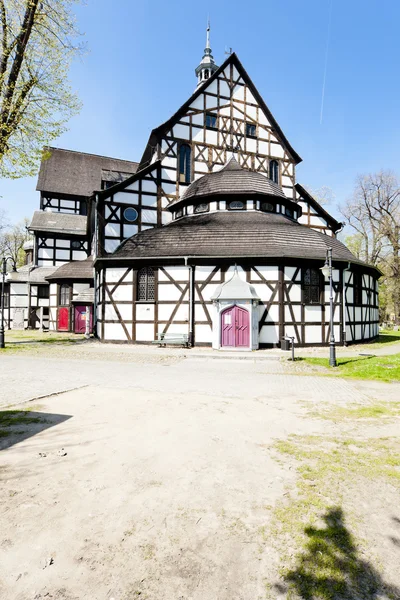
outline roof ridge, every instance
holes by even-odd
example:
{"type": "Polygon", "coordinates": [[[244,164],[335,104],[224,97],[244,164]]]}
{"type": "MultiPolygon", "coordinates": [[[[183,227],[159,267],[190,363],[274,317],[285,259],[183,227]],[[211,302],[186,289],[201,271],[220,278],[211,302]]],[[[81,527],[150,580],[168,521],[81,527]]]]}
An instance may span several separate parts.
{"type": "Polygon", "coordinates": [[[80,151],[76,150],[72,150],[67,148],[62,148],[50,146],[44,146],[44,150],[55,150],[59,151],[72,153],[77,154],[81,154],[87,156],[91,156],[99,158],[103,158],[125,162],[133,163],[138,165],[140,161],[133,161],[128,159],[124,159],[110,156],[96,154],[94,153],[80,151]]]}

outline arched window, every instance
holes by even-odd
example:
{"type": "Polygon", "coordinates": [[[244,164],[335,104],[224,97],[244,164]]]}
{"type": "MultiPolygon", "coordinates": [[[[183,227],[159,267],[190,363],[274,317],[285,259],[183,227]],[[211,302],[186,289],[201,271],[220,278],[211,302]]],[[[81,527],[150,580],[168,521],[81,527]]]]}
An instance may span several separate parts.
{"type": "Polygon", "coordinates": [[[262,210],[266,212],[275,212],[275,205],[269,202],[263,202],[261,206],[262,210]]]}
{"type": "Polygon", "coordinates": [[[321,304],[321,274],[319,269],[308,268],[303,271],[303,304],[321,304]]]}
{"type": "Polygon", "coordinates": [[[231,201],[228,206],[229,209],[232,210],[241,210],[245,209],[245,205],[244,202],[240,201],[231,201]]]}
{"type": "Polygon", "coordinates": [[[270,174],[270,178],[273,182],[278,183],[279,183],[279,166],[278,162],[279,161],[274,160],[270,161],[270,169],[269,167],[270,174]]]}
{"type": "Polygon", "coordinates": [[[71,289],[69,285],[67,284],[62,284],[60,288],[60,305],[63,306],[68,306],[70,303],[70,293],[71,289]]]}
{"type": "Polygon", "coordinates": [[[207,79],[209,78],[209,70],[205,70],[204,74],[204,78],[207,79]]]}
{"type": "Polygon", "coordinates": [[[187,144],[181,144],[179,151],[179,164],[180,182],[186,183],[190,183],[191,177],[191,147],[187,144]]]}
{"type": "Polygon", "coordinates": [[[149,267],[145,267],[138,271],[137,280],[137,301],[155,301],[155,276],[153,268],[149,267]]]}

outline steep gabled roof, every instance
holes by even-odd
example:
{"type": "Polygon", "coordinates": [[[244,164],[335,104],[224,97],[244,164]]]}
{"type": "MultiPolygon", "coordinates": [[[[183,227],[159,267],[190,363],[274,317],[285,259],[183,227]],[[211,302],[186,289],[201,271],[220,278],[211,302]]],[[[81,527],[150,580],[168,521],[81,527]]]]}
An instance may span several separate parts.
{"type": "Polygon", "coordinates": [[[343,227],[343,223],[339,222],[322,207],[304,187],[297,183],[295,186],[296,191],[298,192],[300,196],[306,200],[314,209],[317,213],[323,217],[332,228],[333,231],[336,232],[343,227]]]}
{"type": "Polygon", "coordinates": [[[199,86],[188,100],[179,108],[177,112],[164,123],[158,127],[152,130],[148,143],[140,162],[139,168],[143,168],[151,159],[152,149],[159,139],[161,134],[168,129],[185,114],[197,97],[205,91],[208,86],[220,75],[227,66],[231,63],[235,66],[242,77],[250,88],[253,95],[266,115],[272,126],[275,134],[297,165],[302,159],[293,148],[285,136],[283,132],[262,98],[254,84],[235,53],[232,53],[212,76],[208,79],[206,84],[199,86]]]}
{"type": "Polygon", "coordinates": [[[138,163],[114,158],[57,148],[45,147],[38,178],[37,191],[89,197],[95,191],[100,190],[102,179],[110,180],[110,173],[105,174],[102,172],[112,172],[116,174],[112,180],[128,177],[137,171],[138,163]]]}

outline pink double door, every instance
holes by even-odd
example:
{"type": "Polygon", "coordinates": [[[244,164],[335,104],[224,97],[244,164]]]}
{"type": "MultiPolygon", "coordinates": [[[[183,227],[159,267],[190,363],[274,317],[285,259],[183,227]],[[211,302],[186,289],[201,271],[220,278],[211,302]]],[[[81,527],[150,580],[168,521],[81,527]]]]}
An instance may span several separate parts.
{"type": "Polygon", "coordinates": [[[233,306],[225,310],[221,315],[221,343],[222,347],[242,347],[249,348],[250,338],[249,313],[248,311],[237,306],[233,306]]]}
{"type": "Polygon", "coordinates": [[[86,320],[88,316],[88,312],[90,311],[90,332],[92,332],[92,311],[90,307],[86,306],[75,306],[75,314],[74,333],[86,333],[86,320]]]}

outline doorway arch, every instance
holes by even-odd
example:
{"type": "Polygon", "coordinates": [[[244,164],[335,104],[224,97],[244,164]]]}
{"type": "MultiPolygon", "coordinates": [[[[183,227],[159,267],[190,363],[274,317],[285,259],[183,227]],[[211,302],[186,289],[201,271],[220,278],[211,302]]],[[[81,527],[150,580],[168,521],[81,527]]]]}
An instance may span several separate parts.
{"type": "Polygon", "coordinates": [[[221,347],[232,348],[249,348],[250,342],[250,318],[249,311],[236,305],[233,305],[222,311],[220,315],[221,323],[221,347]]]}

